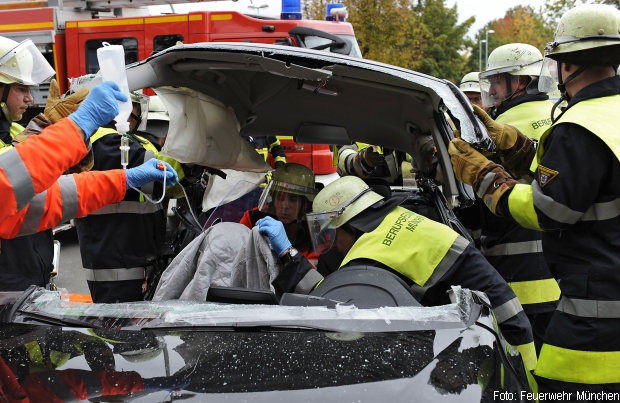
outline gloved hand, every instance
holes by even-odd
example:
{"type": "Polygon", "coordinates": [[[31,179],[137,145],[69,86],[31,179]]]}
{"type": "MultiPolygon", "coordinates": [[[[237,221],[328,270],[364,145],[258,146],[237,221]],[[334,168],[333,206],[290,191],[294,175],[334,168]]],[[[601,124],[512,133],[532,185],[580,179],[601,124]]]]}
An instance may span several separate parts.
{"type": "Polygon", "coordinates": [[[264,217],[256,222],[259,228],[259,233],[268,236],[272,247],[278,256],[282,255],[282,253],[292,246],[287,236],[282,222],[276,220],[271,217],[264,217]]]}
{"type": "Polygon", "coordinates": [[[450,143],[448,149],[454,172],[458,180],[472,186],[476,180],[480,171],[487,165],[491,163],[486,157],[476,150],[469,144],[460,138],[453,138],[450,143]]]}
{"type": "Polygon", "coordinates": [[[514,187],[517,183],[504,169],[502,166],[492,162],[488,164],[481,170],[479,172],[473,187],[477,194],[492,213],[498,215],[497,208],[502,195],[514,187]]]}
{"type": "Polygon", "coordinates": [[[520,133],[523,136],[518,130],[511,126],[504,124],[498,123],[491,118],[483,109],[473,104],[475,114],[477,115],[485,126],[491,138],[497,147],[502,151],[506,151],[512,148],[517,141],[517,138],[520,133]]]}
{"type": "Polygon", "coordinates": [[[123,102],[127,101],[127,97],[121,92],[115,83],[109,81],[96,86],[87,96],[76,111],[69,116],[85,133],[87,139],[100,127],[110,122],[117,116],[119,112],[117,100],[123,102]]]}
{"type": "Polygon", "coordinates": [[[419,130],[413,133],[414,140],[413,144],[415,152],[419,155],[421,161],[420,162],[421,166],[419,167],[422,172],[425,173],[429,172],[432,167],[433,158],[436,153],[436,149],[432,135],[429,133],[423,133],[419,130]]]}
{"type": "Polygon", "coordinates": [[[143,164],[137,167],[131,168],[126,170],[127,181],[127,189],[129,189],[130,185],[136,188],[139,188],[153,181],[163,182],[164,175],[164,171],[157,166],[160,164],[165,164],[166,168],[166,186],[174,186],[178,181],[178,176],[175,170],[166,162],[152,158],[143,164]]]}
{"type": "Polygon", "coordinates": [[[367,178],[373,170],[377,166],[385,165],[386,163],[384,156],[378,152],[376,146],[368,146],[357,153],[353,158],[352,162],[352,166],[357,176],[361,178],[367,178]]]}
{"type": "Polygon", "coordinates": [[[77,110],[79,106],[89,93],[88,88],[83,88],[71,95],[63,99],[60,98],[60,90],[57,82],[54,78],[50,84],[50,90],[44,112],[45,115],[52,124],[68,116],[77,110]]]}
{"type": "Polygon", "coordinates": [[[182,389],[187,387],[191,382],[191,378],[181,375],[174,375],[166,377],[167,376],[148,378],[143,379],[145,391],[158,391],[165,390],[170,392],[177,389],[182,389]]]}
{"type": "Polygon", "coordinates": [[[41,133],[43,129],[52,124],[47,117],[43,114],[39,114],[31,119],[31,120],[23,131],[15,136],[14,141],[18,142],[23,142],[29,137],[33,135],[37,135],[41,133]]]}

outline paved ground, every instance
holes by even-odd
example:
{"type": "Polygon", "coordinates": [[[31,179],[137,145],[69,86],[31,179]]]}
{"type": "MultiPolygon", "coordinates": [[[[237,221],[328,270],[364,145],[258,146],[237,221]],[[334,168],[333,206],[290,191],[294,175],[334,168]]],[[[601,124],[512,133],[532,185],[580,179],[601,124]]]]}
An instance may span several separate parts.
{"type": "Polygon", "coordinates": [[[59,273],[55,282],[58,287],[63,287],[68,289],[70,293],[89,294],[88,287],[84,275],[76,230],[75,228],[56,234],[55,239],[61,242],[59,273]]]}

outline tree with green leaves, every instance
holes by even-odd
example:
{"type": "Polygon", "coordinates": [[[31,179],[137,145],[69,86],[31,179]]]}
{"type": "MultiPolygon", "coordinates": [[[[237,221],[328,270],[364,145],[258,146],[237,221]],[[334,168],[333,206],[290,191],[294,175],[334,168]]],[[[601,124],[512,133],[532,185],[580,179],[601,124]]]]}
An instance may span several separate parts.
{"type": "MultiPolygon", "coordinates": [[[[489,41],[488,46],[489,55],[496,48],[502,45],[512,43],[526,43],[534,46],[543,52],[546,44],[553,39],[553,35],[554,29],[546,21],[543,15],[529,6],[518,6],[508,10],[505,16],[499,19],[491,21],[478,31],[475,43],[478,44],[486,38],[486,32],[490,30],[495,31],[488,36],[489,41]]],[[[479,67],[480,53],[480,46],[473,46],[468,65],[469,71],[477,71],[479,67]]],[[[486,46],[482,43],[482,70],[485,70],[486,46]]]]}

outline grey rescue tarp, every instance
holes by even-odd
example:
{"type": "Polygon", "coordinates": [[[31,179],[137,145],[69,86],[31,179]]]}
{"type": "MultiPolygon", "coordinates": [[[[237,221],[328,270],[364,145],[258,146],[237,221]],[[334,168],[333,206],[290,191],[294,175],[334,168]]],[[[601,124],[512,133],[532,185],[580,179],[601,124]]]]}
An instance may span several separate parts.
{"type": "Polygon", "coordinates": [[[183,249],[164,272],[156,290],[153,300],[157,301],[177,299],[200,301],[205,301],[208,290],[211,285],[239,287],[254,289],[273,290],[271,282],[277,275],[281,267],[266,238],[258,232],[258,226],[251,230],[241,224],[228,222],[223,222],[209,228],[183,249]]]}

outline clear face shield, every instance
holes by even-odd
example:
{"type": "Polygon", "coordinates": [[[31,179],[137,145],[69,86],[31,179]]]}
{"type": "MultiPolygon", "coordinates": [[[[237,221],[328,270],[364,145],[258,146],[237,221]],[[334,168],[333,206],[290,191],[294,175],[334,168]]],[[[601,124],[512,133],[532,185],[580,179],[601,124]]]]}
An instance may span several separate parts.
{"type": "Polygon", "coordinates": [[[518,76],[514,76],[502,73],[496,73],[483,77],[481,72],[480,84],[482,103],[484,109],[488,109],[492,107],[500,107],[505,100],[510,97],[512,93],[518,84],[518,76]]]}
{"type": "Polygon", "coordinates": [[[286,182],[272,180],[267,186],[263,192],[259,201],[258,210],[266,213],[279,220],[284,224],[290,224],[294,222],[303,220],[305,215],[311,208],[311,204],[318,191],[317,189],[293,184],[286,182]]]}
{"type": "MultiPolygon", "coordinates": [[[[145,131],[147,126],[148,111],[149,105],[149,97],[141,93],[132,93],[137,97],[139,101],[140,107],[140,123],[135,130],[138,131],[145,131]]],[[[131,101],[134,102],[136,101],[131,101]]]]}
{"type": "Polygon", "coordinates": [[[306,218],[311,239],[314,251],[317,254],[325,253],[331,249],[335,242],[337,229],[340,225],[338,218],[342,215],[348,206],[373,189],[368,188],[363,191],[342,204],[332,211],[321,213],[310,213],[306,214],[306,218]]]}
{"type": "Polygon", "coordinates": [[[31,40],[29,39],[23,41],[0,58],[0,73],[19,84],[31,86],[36,86],[50,79],[56,74],[54,70],[31,40]]]}
{"type": "Polygon", "coordinates": [[[540,92],[546,93],[551,97],[558,96],[559,98],[560,94],[558,87],[558,64],[555,60],[548,58],[544,58],[542,66],[538,83],[538,88],[540,92]]]}

